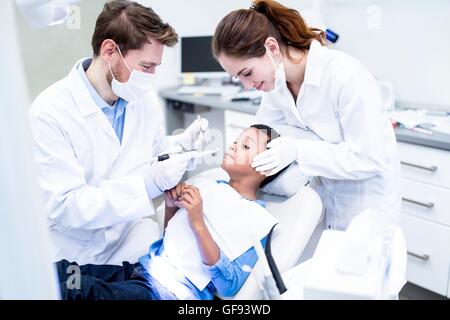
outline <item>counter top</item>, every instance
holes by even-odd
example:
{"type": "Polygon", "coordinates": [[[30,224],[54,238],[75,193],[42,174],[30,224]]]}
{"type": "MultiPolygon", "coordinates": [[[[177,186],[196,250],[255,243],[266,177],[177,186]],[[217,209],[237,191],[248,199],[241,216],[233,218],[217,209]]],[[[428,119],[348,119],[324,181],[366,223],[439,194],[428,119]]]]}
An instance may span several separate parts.
{"type": "MultiPolygon", "coordinates": [[[[178,94],[175,87],[169,88],[159,91],[159,95],[166,100],[173,100],[196,105],[206,106],[219,109],[236,111],[253,114],[256,114],[258,106],[249,101],[233,102],[222,98],[216,95],[182,95],[178,94]]],[[[434,131],[432,135],[413,131],[406,129],[396,128],[395,131],[396,137],[398,141],[446,150],[450,151],[450,135],[434,131]]]]}
{"type": "Polygon", "coordinates": [[[207,106],[213,108],[228,110],[238,111],[246,113],[256,114],[258,106],[249,101],[232,102],[221,97],[217,95],[181,95],[177,93],[176,88],[170,88],[159,91],[159,94],[162,98],[171,100],[180,101],[185,103],[189,103],[202,106],[207,106]]]}
{"type": "Polygon", "coordinates": [[[434,131],[432,135],[421,133],[406,129],[396,128],[395,131],[396,137],[398,141],[403,142],[419,145],[450,151],[450,135],[434,131]]]}

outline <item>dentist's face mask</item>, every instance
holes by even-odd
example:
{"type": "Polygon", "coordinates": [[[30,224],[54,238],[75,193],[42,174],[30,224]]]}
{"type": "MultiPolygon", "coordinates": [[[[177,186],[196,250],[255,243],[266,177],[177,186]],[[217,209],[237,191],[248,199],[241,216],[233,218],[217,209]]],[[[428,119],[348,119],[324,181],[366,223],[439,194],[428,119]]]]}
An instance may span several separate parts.
{"type": "Polygon", "coordinates": [[[280,89],[286,87],[286,77],[283,63],[282,62],[278,62],[276,58],[268,48],[267,45],[265,48],[275,70],[275,75],[274,86],[272,90],[271,91],[280,89]]]}
{"type": "Polygon", "coordinates": [[[114,94],[123,99],[129,102],[135,101],[143,97],[143,96],[154,88],[154,74],[142,72],[134,69],[132,71],[127,64],[121,52],[119,47],[117,46],[118,51],[126,67],[130,72],[130,76],[127,82],[119,82],[115,77],[112,71],[110,63],[108,63],[109,68],[113,78],[111,84],[112,90],[114,94]]]}

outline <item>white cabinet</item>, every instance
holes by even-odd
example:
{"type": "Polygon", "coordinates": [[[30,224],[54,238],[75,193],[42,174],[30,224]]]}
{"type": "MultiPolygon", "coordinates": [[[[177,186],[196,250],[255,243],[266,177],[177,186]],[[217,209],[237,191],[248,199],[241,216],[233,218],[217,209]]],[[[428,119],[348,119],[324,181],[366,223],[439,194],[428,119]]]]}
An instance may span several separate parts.
{"type": "Polygon", "coordinates": [[[408,253],[408,263],[406,276],[407,280],[429,290],[445,296],[447,293],[450,262],[450,229],[444,226],[419,218],[405,214],[400,216],[400,221],[405,235],[408,253]]]}
{"type": "Polygon", "coordinates": [[[402,166],[402,210],[400,221],[405,235],[408,251],[407,281],[442,295],[450,297],[450,285],[449,281],[450,263],[450,152],[406,143],[399,142],[399,153],[402,166]]]}
{"type": "Polygon", "coordinates": [[[416,181],[408,178],[403,178],[402,183],[402,211],[404,212],[430,221],[439,223],[450,227],[450,214],[449,210],[450,206],[450,189],[435,186],[416,181]]]}
{"type": "Polygon", "coordinates": [[[404,177],[423,182],[428,184],[450,188],[450,152],[442,150],[406,143],[398,143],[399,145],[400,158],[402,163],[402,171],[404,177]]]}

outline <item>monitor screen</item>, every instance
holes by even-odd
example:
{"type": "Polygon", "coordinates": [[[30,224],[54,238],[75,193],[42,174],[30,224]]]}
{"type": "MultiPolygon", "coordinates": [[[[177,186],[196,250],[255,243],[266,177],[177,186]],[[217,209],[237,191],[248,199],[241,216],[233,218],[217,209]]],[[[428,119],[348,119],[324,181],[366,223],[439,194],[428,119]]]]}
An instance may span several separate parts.
{"type": "Polygon", "coordinates": [[[211,46],[212,36],[200,36],[196,37],[181,37],[181,73],[213,73],[218,72],[222,73],[225,72],[218,62],[214,58],[211,51],[211,46]]]}

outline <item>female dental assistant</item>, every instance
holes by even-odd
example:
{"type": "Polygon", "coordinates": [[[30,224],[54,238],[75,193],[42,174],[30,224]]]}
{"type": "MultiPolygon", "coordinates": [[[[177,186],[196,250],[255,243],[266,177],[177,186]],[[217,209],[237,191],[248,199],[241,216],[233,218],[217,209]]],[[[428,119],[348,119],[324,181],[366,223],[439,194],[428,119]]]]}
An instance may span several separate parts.
{"type": "Polygon", "coordinates": [[[265,92],[255,121],[273,126],[286,125],[312,131],[322,139],[318,141],[306,140],[283,136],[271,142],[268,150],[255,157],[252,166],[264,175],[273,175],[295,161],[304,175],[315,177],[314,186],[324,201],[327,228],[345,229],[353,218],[367,208],[378,208],[395,225],[400,208],[399,183],[399,161],[397,157],[395,135],[386,111],[382,106],[376,80],[364,66],[354,58],[342,52],[329,49],[325,46],[324,34],[320,30],[308,27],[298,12],[274,1],[256,0],[250,9],[235,10],[224,17],[217,27],[213,40],[213,51],[223,68],[232,75],[238,77],[247,89],[252,87],[265,92]]]}

